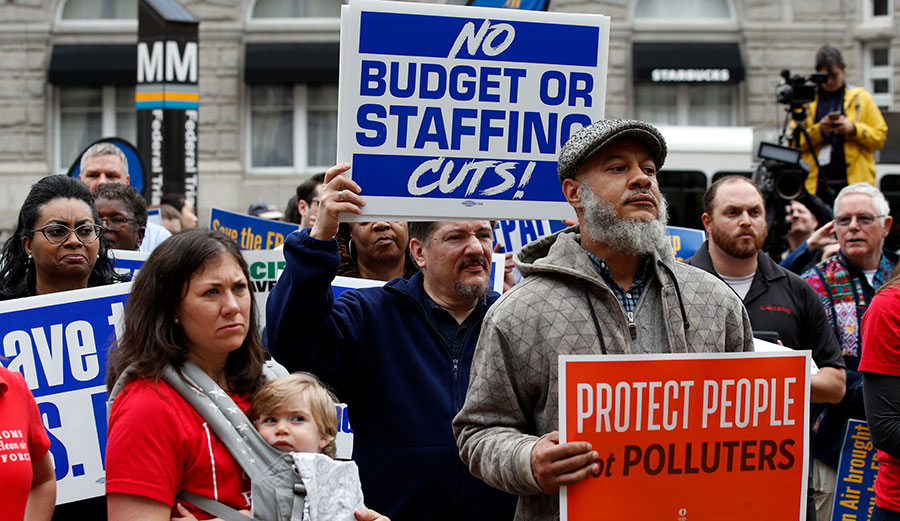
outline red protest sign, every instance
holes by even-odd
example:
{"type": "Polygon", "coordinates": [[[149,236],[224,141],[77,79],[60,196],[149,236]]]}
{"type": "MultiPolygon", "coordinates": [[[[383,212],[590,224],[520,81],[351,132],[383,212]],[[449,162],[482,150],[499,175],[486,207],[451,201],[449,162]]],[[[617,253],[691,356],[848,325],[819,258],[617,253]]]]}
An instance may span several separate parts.
{"type": "Polygon", "coordinates": [[[616,520],[733,521],[768,519],[805,520],[806,498],[810,353],[806,351],[775,353],[677,354],[633,356],[560,356],[559,363],[560,427],[561,441],[589,441],[600,456],[600,473],[561,491],[561,521],[594,520],[601,511],[603,518],[616,520]]]}

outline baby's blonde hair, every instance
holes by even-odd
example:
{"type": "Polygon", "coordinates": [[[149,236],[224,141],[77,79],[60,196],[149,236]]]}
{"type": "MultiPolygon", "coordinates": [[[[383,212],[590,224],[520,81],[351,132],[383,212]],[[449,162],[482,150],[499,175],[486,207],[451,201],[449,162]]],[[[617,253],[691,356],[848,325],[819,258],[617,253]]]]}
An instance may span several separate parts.
{"type": "Polygon", "coordinates": [[[271,414],[286,404],[289,400],[302,393],[308,402],[313,419],[320,433],[329,440],[328,444],[321,452],[333,458],[336,456],[337,415],[335,406],[336,398],[315,375],[304,372],[299,372],[289,375],[270,380],[257,391],[247,412],[248,417],[255,425],[262,416],[271,414]]]}

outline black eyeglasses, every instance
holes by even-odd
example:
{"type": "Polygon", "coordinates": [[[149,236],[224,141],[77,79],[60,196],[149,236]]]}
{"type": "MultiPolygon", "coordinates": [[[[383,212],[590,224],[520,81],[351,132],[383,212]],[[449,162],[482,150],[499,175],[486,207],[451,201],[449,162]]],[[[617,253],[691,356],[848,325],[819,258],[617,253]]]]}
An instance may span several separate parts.
{"type": "Polygon", "coordinates": [[[862,215],[838,216],[834,219],[835,224],[840,227],[845,227],[850,226],[854,217],[855,217],[860,226],[867,226],[873,224],[876,218],[881,218],[885,215],[875,215],[875,216],[864,214],[862,215]]]}
{"type": "Polygon", "coordinates": [[[77,239],[84,244],[89,244],[97,240],[102,232],[103,228],[101,225],[85,223],[73,229],[61,224],[52,224],[36,229],[30,231],[30,233],[39,232],[52,244],[60,244],[64,242],[68,239],[70,234],[74,231],[77,239]]]}
{"type": "Polygon", "coordinates": [[[113,216],[108,218],[101,218],[101,221],[105,227],[111,230],[119,229],[129,223],[134,223],[135,219],[128,218],[120,216],[113,216]]]}

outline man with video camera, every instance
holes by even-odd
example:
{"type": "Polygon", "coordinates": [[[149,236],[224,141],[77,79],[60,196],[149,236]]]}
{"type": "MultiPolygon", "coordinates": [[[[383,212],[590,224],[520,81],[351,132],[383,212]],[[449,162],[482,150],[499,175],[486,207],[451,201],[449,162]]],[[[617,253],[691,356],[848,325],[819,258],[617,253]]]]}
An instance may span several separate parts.
{"type": "Polygon", "coordinates": [[[827,75],[827,80],[819,85],[816,99],[809,104],[806,123],[809,141],[802,141],[803,157],[811,167],[805,183],[806,189],[824,199],[826,203],[831,203],[834,197],[844,186],[858,182],[867,182],[874,185],[875,179],[874,151],[882,147],[886,139],[887,125],[878,107],[870,95],[861,87],[851,87],[845,83],[845,62],[839,49],[825,44],[816,53],[816,71],[827,75]]]}

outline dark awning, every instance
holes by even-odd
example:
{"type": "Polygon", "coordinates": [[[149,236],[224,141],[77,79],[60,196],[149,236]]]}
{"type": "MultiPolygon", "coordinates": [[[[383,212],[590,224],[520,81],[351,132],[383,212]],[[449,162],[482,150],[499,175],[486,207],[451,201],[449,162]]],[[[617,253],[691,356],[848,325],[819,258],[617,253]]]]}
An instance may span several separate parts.
{"type": "Polygon", "coordinates": [[[735,83],[744,80],[744,68],[738,43],[635,43],[633,47],[633,55],[634,77],[636,82],[669,83],[735,83]]]}
{"type": "Polygon", "coordinates": [[[56,85],[132,85],[136,84],[137,68],[137,48],[135,44],[123,45],[53,45],[48,74],[49,82],[56,85]]]}
{"type": "Polygon", "coordinates": [[[247,44],[245,52],[245,82],[249,84],[272,83],[320,83],[337,84],[339,65],[339,43],[269,43],[247,44]]]}

